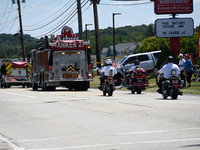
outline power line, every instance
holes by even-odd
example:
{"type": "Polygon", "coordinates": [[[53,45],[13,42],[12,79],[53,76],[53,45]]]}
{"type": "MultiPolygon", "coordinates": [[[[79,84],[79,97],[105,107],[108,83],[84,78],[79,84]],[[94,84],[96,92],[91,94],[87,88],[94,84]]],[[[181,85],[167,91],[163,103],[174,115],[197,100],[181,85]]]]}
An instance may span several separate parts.
{"type": "Polygon", "coordinates": [[[12,29],[15,23],[15,22],[18,18],[18,15],[14,20],[12,25],[9,31],[8,31],[9,33],[12,29]]]}
{"type": "MultiPolygon", "coordinates": [[[[44,31],[45,33],[46,34],[42,34],[38,36],[34,36],[36,37],[39,37],[47,35],[51,35],[55,33],[61,29],[62,27],[73,19],[77,13],[76,9],[77,9],[76,5],[75,8],[74,8],[70,11],[70,15],[67,16],[65,20],[64,20],[58,25],[53,29],[49,31],[48,29],[48,31],[44,31]]],[[[84,3],[84,5],[82,7],[82,8],[90,1],[88,0],[87,1],[85,0],[81,3],[83,4],[84,3]]]]}
{"type": "MultiPolygon", "coordinates": [[[[76,17],[69,25],[69,26],[77,20],[79,18],[76,17]]],[[[86,12],[89,8],[91,5],[89,5],[82,13],[82,14],[86,12]]],[[[89,2],[87,1],[84,5],[83,7],[89,2]]]]}
{"type": "MultiPolygon", "coordinates": [[[[32,27],[41,23],[42,23],[48,19],[52,17],[64,9],[65,9],[65,7],[69,5],[70,1],[68,3],[64,5],[64,6],[54,13],[51,14],[53,15],[49,16],[43,20],[37,23],[27,26],[24,27],[30,27],[31,26],[32,27]]],[[[48,10],[46,11],[45,12],[45,13],[49,11],[48,10]]],[[[52,8],[48,9],[51,10],[52,10],[52,8]]],[[[59,3],[56,5],[57,6],[59,3]]],[[[38,14],[33,14],[36,15],[38,14]]],[[[54,7],[55,9],[55,6],[54,7]]],[[[41,13],[40,12],[40,14],[41,14],[41,13]]]]}
{"type": "MultiPolygon", "coordinates": [[[[6,11],[8,7],[8,2],[9,2],[8,0],[6,6],[5,10],[3,14],[3,16],[0,23],[1,24],[5,16],[6,11]]],[[[0,31],[0,32],[4,29],[5,25],[5,23],[3,27],[0,31]]]]}
{"type": "Polygon", "coordinates": [[[99,5],[104,5],[117,6],[123,6],[136,5],[140,5],[152,3],[153,2],[146,2],[142,3],[138,3],[124,4],[109,4],[103,3],[99,3],[99,5]]]}
{"type": "Polygon", "coordinates": [[[57,26],[51,30],[49,31],[48,29],[47,33],[45,30],[46,33],[35,37],[42,37],[40,36],[50,35],[56,32],[61,29],[64,25],[65,24],[69,21],[67,21],[69,16],[70,18],[70,19],[74,17],[76,15],[76,11],[73,10],[73,14],[72,12],[68,17],[65,18],[67,19],[64,20],[57,26]],[[71,16],[72,16],[72,17],[71,18],[71,16]]]}
{"type": "Polygon", "coordinates": [[[47,23],[40,27],[32,29],[26,30],[23,31],[33,31],[43,28],[57,20],[59,18],[67,11],[73,6],[75,2],[73,4],[68,7],[68,9],[67,9],[57,17],[51,21],[47,23]]]}
{"type": "MultiPolygon", "coordinates": [[[[32,9],[43,6],[56,2],[58,2],[58,4],[61,3],[57,1],[59,0],[55,0],[47,3],[42,4],[32,7],[30,7],[23,10],[28,10],[32,9]]],[[[62,1],[64,0],[60,0],[62,1]]],[[[55,6],[54,5],[54,7],[55,7],[55,6]]],[[[50,10],[50,9],[49,8],[49,10],[50,10]]]]}

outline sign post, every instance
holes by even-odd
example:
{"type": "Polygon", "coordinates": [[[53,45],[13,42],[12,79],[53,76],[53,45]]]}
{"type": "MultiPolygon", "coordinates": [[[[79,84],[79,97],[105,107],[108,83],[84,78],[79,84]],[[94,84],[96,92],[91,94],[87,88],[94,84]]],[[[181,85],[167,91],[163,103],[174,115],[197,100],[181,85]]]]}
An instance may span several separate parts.
{"type": "Polygon", "coordinates": [[[192,13],[193,11],[193,0],[154,0],[154,10],[155,14],[172,14],[173,18],[171,19],[158,19],[155,21],[156,27],[156,36],[161,38],[165,38],[169,37],[170,39],[170,50],[176,55],[178,55],[180,52],[180,37],[188,37],[193,36],[194,31],[194,23],[192,18],[186,18],[178,19],[180,18],[175,18],[176,14],[185,14],[192,13]]]}

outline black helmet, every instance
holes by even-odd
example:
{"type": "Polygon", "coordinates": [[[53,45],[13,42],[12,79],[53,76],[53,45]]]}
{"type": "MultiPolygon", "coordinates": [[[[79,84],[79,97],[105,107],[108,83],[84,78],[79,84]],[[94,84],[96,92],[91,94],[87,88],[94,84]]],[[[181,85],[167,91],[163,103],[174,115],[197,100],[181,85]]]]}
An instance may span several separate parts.
{"type": "Polygon", "coordinates": [[[172,56],[168,56],[167,59],[168,62],[173,62],[174,58],[172,56]]]}
{"type": "Polygon", "coordinates": [[[134,63],[135,65],[139,65],[140,63],[140,61],[139,60],[135,60],[134,63]]]}

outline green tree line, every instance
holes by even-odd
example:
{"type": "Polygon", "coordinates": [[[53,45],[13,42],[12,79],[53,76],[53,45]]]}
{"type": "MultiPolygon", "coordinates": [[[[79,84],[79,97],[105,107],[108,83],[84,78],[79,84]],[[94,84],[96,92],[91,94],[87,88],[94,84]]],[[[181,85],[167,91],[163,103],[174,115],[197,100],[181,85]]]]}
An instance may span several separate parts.
{"type": "MultiPolygon", "coordinates": [[[[22,56],[22,48],[21,44],[20,35],[16,35],[8,34],[2,33],[4,34],[0,34],[0,58],[21,58],[22,56]]],[[[36,47],[38,39],[34,38],[29,35],[24,35],[24,41],[25,49],[25,53],[28,54],[28,52],[32,49],[36,47]]]]}
{"type": "MultiPolygon", "coordinates": [[[[146,25],[142,24],[144,25],[136,26],[130,26],[120,27],[115,29],[115,44],[120,43],[139,42],[140,44],[139,49],[138,47],[137,53],[142,52],[146,52],[150,51],[159,50],[165,51],[166,54],[170,53],[169,52],[169,38],[156,38],[153,24],[146,25]]],[[[22,51],[20,39],[20,35],[15,36],[11,34],[0,34],[0,58],[17,58],[22,57],[22,51]]],[[[180,39],[181,48],[180,49],[181,53],[185,54],[186,53],[193,53],[195,57],[195,61],[200,59],[197,59],[198,49],[198,28],[197,26],[194,30],[194,36],[191,37],[181,38],[180,39]]],[[[109,28],[99,30],[100,40],[100,50],[103,50],[102,49],[113,45],[113,28],[111,27],[107,27],[109,28]]],[[[37,47],[38,46],[37,41],[38,43],[39,39],[34,38],[29,35],[24,35],[25,52],[27,55],[29,51],[37,47]]],[[[96,54],[95,45],[95,31],[93,30],[88,30],[87,33],[87,38],[91,41],[92,53],[92,54],[96,54]]],[[[83,35],[85,35],[85,31],[84,30],[83,35]]]]}

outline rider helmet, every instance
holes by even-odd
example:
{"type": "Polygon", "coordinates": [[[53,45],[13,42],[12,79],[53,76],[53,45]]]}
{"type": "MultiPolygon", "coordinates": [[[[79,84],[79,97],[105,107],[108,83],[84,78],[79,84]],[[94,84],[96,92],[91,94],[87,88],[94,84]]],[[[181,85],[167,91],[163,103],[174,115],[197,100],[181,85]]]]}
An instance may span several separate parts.
{"type": "Polygon", "coordinates": [[[107,59],[105,63],[107,65],[112,65],[112,60],[111,59],[107,59]]]}
{"type": "Polygon", "coordinates": [[[173,62],[173,60],[174,60],[172,56],[168,56],[167,58],[167,62],[173,62]]]}
{"type": "Polygon", "coordinates": [[[139,65],[140,63],[140,61],[139,60],[135,60],[134,63],[135,65],[139,65]]]}

